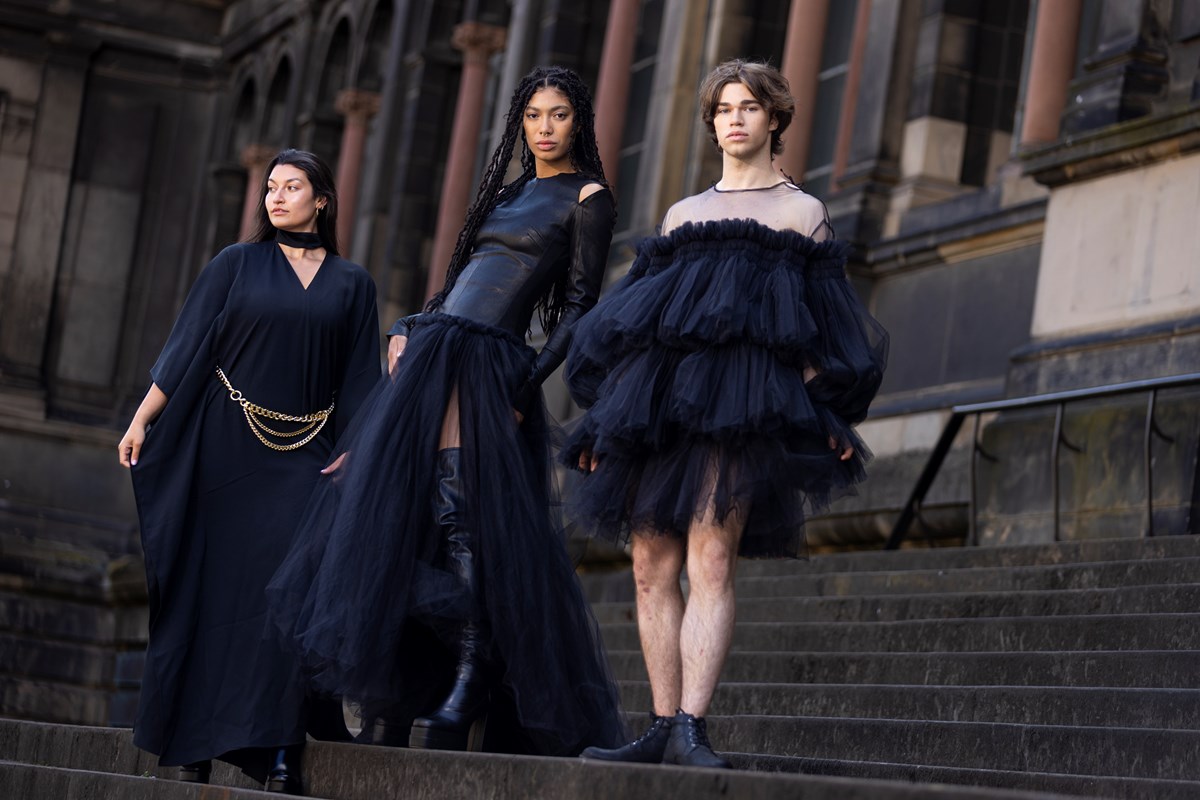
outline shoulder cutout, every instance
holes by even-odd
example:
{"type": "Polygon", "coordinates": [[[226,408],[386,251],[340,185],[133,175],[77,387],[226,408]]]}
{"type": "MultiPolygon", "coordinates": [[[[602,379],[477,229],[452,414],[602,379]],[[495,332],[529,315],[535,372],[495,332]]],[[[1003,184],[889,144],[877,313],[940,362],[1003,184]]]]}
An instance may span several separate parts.
{"type": "Polygon", "coordinates": [[[599,183],[588,183],[580,189],[578,200],[581,204],[585,200],[598,192],[606,189],[606,187],[599,183]]]}

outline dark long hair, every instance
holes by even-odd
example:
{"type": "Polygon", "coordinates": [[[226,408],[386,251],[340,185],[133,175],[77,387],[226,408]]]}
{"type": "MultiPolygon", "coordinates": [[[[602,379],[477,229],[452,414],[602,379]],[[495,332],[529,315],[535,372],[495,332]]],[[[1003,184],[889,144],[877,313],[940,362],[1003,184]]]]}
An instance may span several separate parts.
{"type": "Polygon", "coordinates": [[[256,226],[247,241],[254,242],[274,240],[276,236],[276,228],[272,223],[265,205],[267,183],[274,168],[281,164],[294,166],[304,172],[313,189],[314,198],[324,198],[327,203],[317,212],[317,232],[325,249],[334,255],[338,255],[337,226],[338,203],[335,182],[330,168],[317,156],[310,152],[289,148],[277,154],[267,165],[260,190],[256,226]]]}
{"type": "MultiPolygon", "coordinates": [[[[433,311],[441,305],[472,255],[480,228],[494,208],[517,194],[535,175],[535,159],[523,135],[523,114],[533,95],[543,88],[555,88],[567,97],[574,111],[571,146],[569,152],[571,164],[580,175],[608,187],[596,143],[591,95],[586,85],[573,70],[557,66],[535,68],[520,81],[512,96],[503,136],[483,174],[474,203],[469,210],[448,267],[445,285],[425,306],[425,311],[433,311]],[[522,173],[506,186],[503,182],[517,140],[520,140],[522,173]]],[[[564,270],[551,290],[538,301],[537,308],[543,329],[548,335],[558,323],[566,303],[567,271],[564,270]]]]}

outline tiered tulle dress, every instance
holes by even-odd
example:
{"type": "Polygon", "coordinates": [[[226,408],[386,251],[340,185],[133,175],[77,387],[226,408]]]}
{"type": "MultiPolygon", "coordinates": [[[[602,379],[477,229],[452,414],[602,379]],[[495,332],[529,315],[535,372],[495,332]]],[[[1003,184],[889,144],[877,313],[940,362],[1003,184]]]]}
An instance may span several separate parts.
{"type": "Polygon", "coordinates": [[[827,222],[810,235],[774,228],[788,217],[788,204],[808,196],[787,183],[754,192],[706,192],[684,202],[689,221],[672,228],[673,209],[663,227],[669,232],[642,241],[630,271],[578,326],[568,360],[567,380],[575,400],[587,410],[563,451],[563,463],[574,466],[583,451],[598,457],[598,468],[579,482],[571,504],[584,532],[623,544],[632,534],[685,536],[690,524],[707,512],[724,522],[732,512],[745,523],[739,554],[750,557],[803,556],[805,513],[820,509],[864,478],[869,451],[851,426],[863,419],[882,380],[888,335],[865,309],[845,273],[847,245],[824,237],[827,222]],[[845,444],[855,448],[850,460],[838,459],[845,444]]]}
{"type": "Polygon", "coordinates": [[[395,372],[381,383],[334,452],[348,456],[341,469],[317,486],[293,551],[268,588],[277,627],[319,687],[350,698],[397,729],[437,707],[454,680],[454,635],[470,615],[472,602],[446,564],[433,509],[440,433],[451,398],[457,396],[463,474],[487,625],[490,671],[496,678],[488,724],[489,748],[557,755],[572,754],[591,744],[615,745],[624,739],[616,689],[610,677],[598,627],[583,597],[559,526],[551,518],[550,434],[539,385],[562,360],[574,321],[596,301],[615,215],[610,192],[601,191],[578,203],[585,176],[565,174],[533,181],[493,211],[477,236],[473,255],[441,307],[391,331],[409,335],[395,372]],[[568,309],[540,354],[524,343],[536,302],[557,283],[565,286],[568,309]],[[525,411],[519,426],[513,408],[525,411]]]}

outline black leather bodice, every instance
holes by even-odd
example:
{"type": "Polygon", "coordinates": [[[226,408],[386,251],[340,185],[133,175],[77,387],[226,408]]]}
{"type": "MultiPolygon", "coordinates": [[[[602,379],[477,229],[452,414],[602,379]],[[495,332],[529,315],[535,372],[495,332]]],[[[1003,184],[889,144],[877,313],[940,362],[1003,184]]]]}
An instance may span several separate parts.
{"type": "MultiPolygon", "coordinates": [[[[450,314],[497,327],[524,338],[539,300],[551,290],[563,270],[567,270],[567,304],[561,319],[538,356],[534,370],[522,392],[525,400],[564,359],[569,343],[571,326],[598,301],[616,214],[612,196],[608,190],[598,191],[579,203],[579,191],[594,180],[576,173],[563,173],[552,177],[530,180],[516,196],[493,209],[477,235],[475,250],[447,296],[435,313],[450,314]]],[[[407,335],[405,320],[399,320],[388,335],[407,335]]]]}

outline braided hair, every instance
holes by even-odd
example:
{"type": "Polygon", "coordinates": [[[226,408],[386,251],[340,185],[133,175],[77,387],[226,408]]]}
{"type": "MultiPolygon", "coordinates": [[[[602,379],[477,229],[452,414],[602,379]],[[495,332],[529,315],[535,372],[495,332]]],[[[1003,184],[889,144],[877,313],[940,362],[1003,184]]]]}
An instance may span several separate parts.
{"type": "MultiPolygon", "coordinates": [[[[577,173],[608,188],[595,138],[594,115],[590,93],[586,85],[574,71],[564,67],[551,66],[535,68],[520,81],[512,96],[502,138],[483,174],[474,203],[470,208],[449,263],[444,287],[427,302],[425,312],[433,311],[440,307],[454,286],[458,277],[469,261],[476,245],[476,238],[484,222],[497,206],[517,195],[535,175],[535,158],[523,135],[523,119],[525,110],[535,92],[547,88],[557,89],[567,97],[574,112],[569,158],[577,173]],[[508,184],[502,183],[518,138],[521,146],[521,174],[508,184]]],[[[544,331],[548,336],[560,320],[566,304],[567,274],[565,269],[550,290],[535,305],[544,331]]]]}

